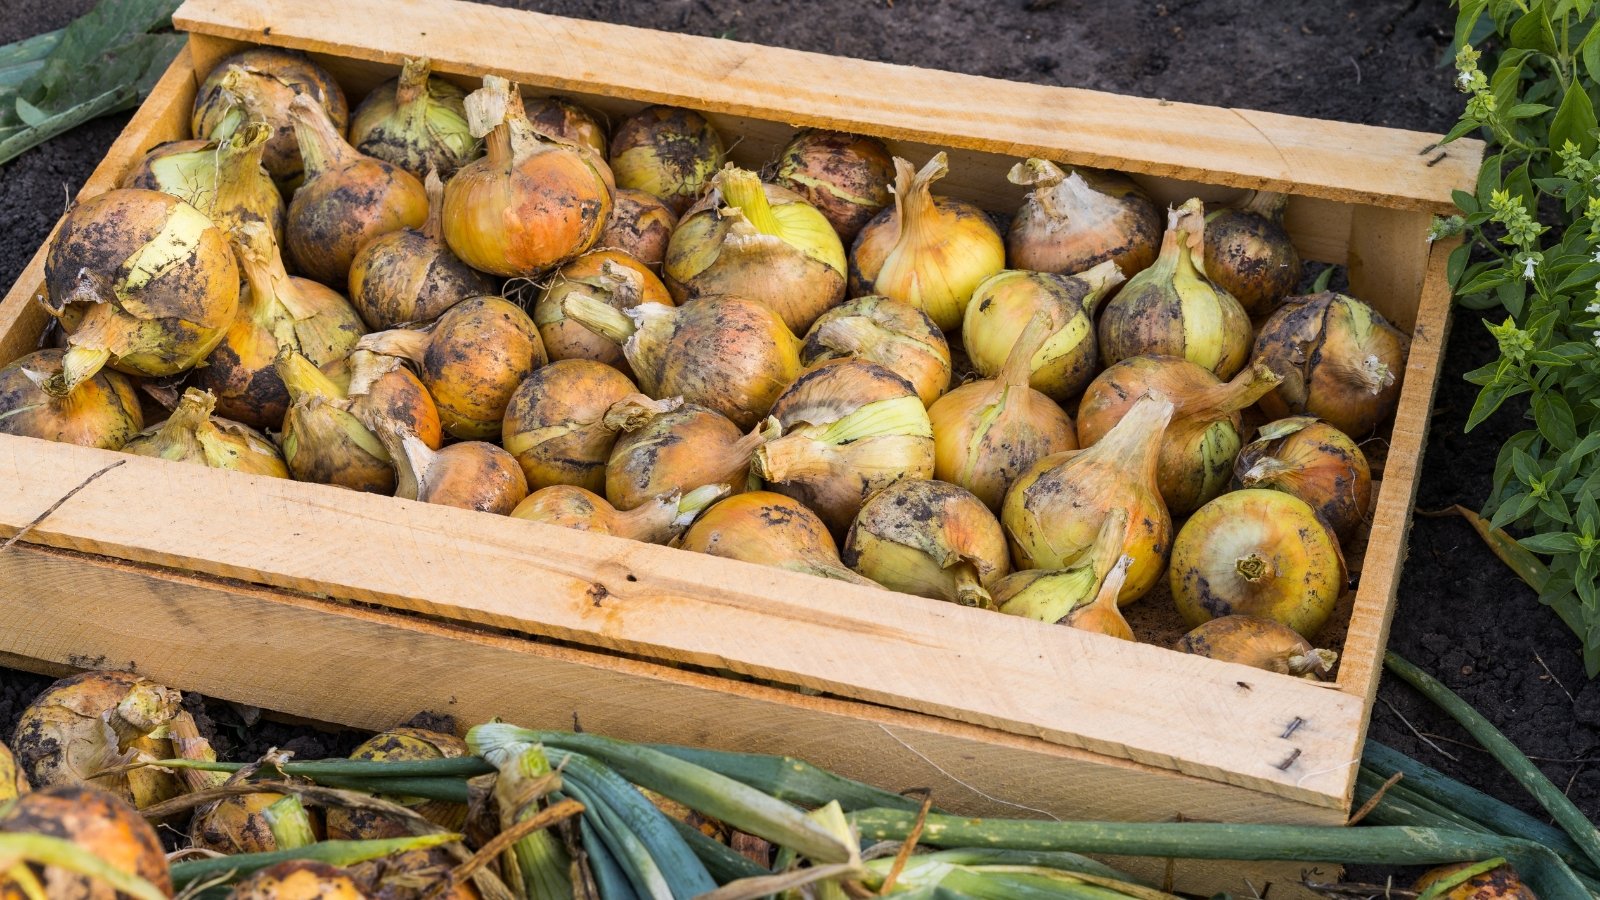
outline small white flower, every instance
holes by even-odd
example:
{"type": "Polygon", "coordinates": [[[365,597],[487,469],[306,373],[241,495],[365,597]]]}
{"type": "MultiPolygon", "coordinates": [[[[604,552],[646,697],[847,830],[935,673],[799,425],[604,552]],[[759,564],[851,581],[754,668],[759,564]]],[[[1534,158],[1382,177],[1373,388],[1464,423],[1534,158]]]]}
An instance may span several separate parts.
{"type": "Polygon", "coordinates": [[[1586,312],[1593,314],[1600,314],[1600,300],[1590,303],[1585,309],[1586,312]]]}
{"type": "Polygon", "coordinates": [[[1522,261],[1523,267],[1523,275],[1525,279],[1532,280],[1534,277],[1535,270],[1539,262],[1538,258],[1531,254],[1524,257],[1522,261]]]}
{"type": "Polygon", "coordinates": [[[1472,81],[1471,73],[1464,70],[1459,72],[1458,71],[1457,79],[1458,85],[1464,89],[1468,87],[1472,81]]]}
{"type": "Polygon", "coordinates": [[[1596,250],[1592,257],[1593,261],[1600,262],[1600,250],[1596,250]]]}

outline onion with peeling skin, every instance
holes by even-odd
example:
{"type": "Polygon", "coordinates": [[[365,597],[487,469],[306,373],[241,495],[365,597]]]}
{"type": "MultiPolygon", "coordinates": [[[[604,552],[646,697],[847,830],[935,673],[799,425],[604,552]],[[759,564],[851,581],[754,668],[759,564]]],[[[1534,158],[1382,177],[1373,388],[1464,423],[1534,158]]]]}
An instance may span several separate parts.
{"type": "Polygon", "coordinates": [[[349,120],[348,104],[342,90],[329,73],[299,52],[270,47],[251,47],[220,60],[199,87],[191,120],[191,131],[198,139],[225,140],[249,120],[263,121],[274,129],[261,162],[268,173],[289,193],[300,183],[302,162],[289,113],[289,105],[296,96],[308,96],[321,105],[337,130],[343,132],[349,120]]]}
{"type": "Polygon", "coordinates": [[[1114,262],[1106,261],[1085,272],[1070,277],[1017,270],[1006,270],[980,283],[964,315],[961,341],[974,370],[986,378],[998,377],[1032,316],[1041,310],[1053,310],[1058,324],[1029,360],[1029,386],[1063,405],[1080,394],[1100,366],[1093,315],[1096,305],[1123,281],[1114,262]]]}
{"type": "Polygon", "coordinates": [[[752,491],[730,497],[712,506],[685,532],[677,545],[682,549],[875,588],[880,586],[845,567],[839,559],[837,545],[822,520],[803,504],[792,498],[767,491],[752,491]]]}
{"type": "Polygon", "coordinates": [[[532,490],[565,483],[598,492],[606,488],[607,464],[620,433],[643,425],[654,417],[681,407],[678,397],[656,402],[639,393],[631,380],[613,368],[588,360],[560,360],[535,371],[519,385],[508,403],[502,429],[502,445],[517,458],[532,490]]]}
{"type": "Polygon", "coordinates": [[[948,341],[926,313],[916,307],[878,295],[870,295],[845,302],[820,316],[805,335],[801,361],[808,368],[829,360],[855,358],[880,365],[910,382],[925,406],[930,405],[948,389],[952,374],[952,359],[948,341]]]}
{"type": "Polygon", "coordinates": [[[405,228],[387,233],[364,243],[351,262],[348,280],[350,299],[369,329],[377,330],[430,323],[456,304],[471,297],[494,293],[494,281],[459,260],[443,241],[443,186],[435,172],[428,172],[424,183],[428,201],[428,215],[421,229],[405,228]]]}
{"type": "Polygon", "coordinates": [[[1019,269],[1070,275],[1083,272],[1105,261],[1115,261],[1123,275],[1131,278],[1155,262],[1161,239],[1162,221],[1159,206],[1125,174],[1079,167],[1064,170],[1052,162],[1032,157],[1014,166],[1007,177],[1012,183],[1033,188],[1012,222],[1006,241],[1010,264],[1019,269]]]}
{"type": "Polygon", "coordinates": [[[805,129],[796,135],[778,156],[774,181],[805,198],[825,216],[844,242],[852,241],[865,225],[893,201],[890,186],[896,177],[893,159],[881,140],[872,137],[817,129],[805,129]]]}
{"type": "Polygon", "coordinates": [[[631,510],[618,511],[599,495],[576,486],[560,485],[544,488],[530,495],[511,513],[512,517],[576,530],[594,532],[648,543],[665,544],[680,536],[705,509],[727,494],[728,485],[719,484],[702,486],[686,493],[675,491],[655,498],[631,510]]]}
{"type": "Polygon", "coordinates": [[[529,122],[536,131],[553,139],[576,145],[592,153],[603,166],[608,145],[605,128],[596,113],[575,102],[559,96],[529,97],[523,100],[529,122]]]}
{"type": "Polygon", "coordinates": [[[188,388],[167,420],[152,427],[128,442],[121,450],[131,454],[279,478],[289,478],[289,473],[276,446],[262,434],[243,424],[211,415],[216,398],[208,392],[195,388],[188,388]]]}
{"type": "MultiPolygon", "coordinates": [[[[1097,599],[1108,576],[1121,559],[1128,518],[1127,511],[1114,508],[1106,515],[1092,544],[1072,564],[1056,569],[1021,569],[996,581],[992,593],[1000,612],[1052,624],[1063,624],[1071,613],[1097,599]]],[[[1123,572],[1124,581],[1118,581],[1116,593],[1119,597],[1127,574],[1123,572]]]]}
{"type": "Polygon", "coordinates": [[[899,481],[870,496],[850,526],[841,555],[842,561],[855,571],[891,590],[982,608],[995,608],[988,587],[1011,571],[1005,536],[992,512],[972,493],[946,482],[926,480],[899,481]]]}
{"type": "Polygon", "coordinates": [[[350,142],[361,152],[399,167],[421,180],[432,170],[445,180],[482,151],[467,122],[464,101],[466,92],[452,83],[432,76],[429,59],[405,59],[400,76],[375,88],[355,110],[349,126],[350,142]]]}
{"type": "Polygon", "coordinates": [[[64,350],[46,349],[29,354],[0,369],[0,434],[16,435],[117,451],[144,427],[140,400],[126,376],[105,368],[66,393],[53,393],[47,386],[61,375],[64,350]]]}
{"type": "Polygon", "coordinates": [[[671,236],[678,223],[678,218],[671,208],[654,196],[645,192],[631,189],[618,189],[615,193],[612,214],[596,244],[597,248],[619,250],[630,255],[659,275],[671,236]]]}
{"type": "Polygon", "coordinates": [[[1178,640],[1174,647],[1178,651],[1241,664],[1310,680],[1330,680],[1339,655],[1330,650],[1317,649],[1291,628],[1274,620],[1247,615],[1229,615],[1204,622],[1178,640]]]}
{"type": "Polygon", "coordinates": [[[1310,417],[1293,417],[1262,425],[1255,440],[1241,451],[1234,468],[1235,481],[1240,487],[1278,489],[1304,500],[1343,540],[1348,540],[1365,519],[1371,504],[1371,472],[1363,453],[1349,437],[1332,426],[1310,417]]]}
{"type": "Polygon", "coordinates": [[[1410,339],[1367,304],[1348,296],[1328,291],[1285,301],[1262,326],[1255,342],[1254,358],[1267,364],[1284,379],[1279,388],[1260,400],[1262,409],[1272,417],[1307,414],[1319,417],[1353,438],[1364,438],[1390,417],[1398,401],[1410,339]]]}
{"type": "Polygon", "coordinates": [[[279,244],[283,240],[287,208],[282,194],[262,166],[262,157],[272,130],[262,122],[250,122],[223,141],[177,141],[157,146],[124,178],[121,187],[163,191],[188,202],[224,230],[231,232],[246,222],[258,222],[270,228],[279,244]]]}
{"type": "Polygon", "coordinates": [[[667,288],[646,265],[619,250],[595,249],[557,270],[541,292],[531,314],[551,360],[586,359],[612,366],[631,376],[631,369],[620,344],[569,318],[561,308],[565,297],[575,294],[598,300],[624,312],[643,303],[655,303],[672,306],[674,301],[667,288]]]}
{"type": "Polygon", "coordinates": [[[638,421],[624,422],[605,468],[605,494],[618,509],[632,509],[674,489],[691,490],[707,484],[728,484],[731,493],[740,493],[750,485],[749,465],[757,449],[782,432],[775,419],[769,418],[746,435],[723,415],[697,405],[685,404],[676,409],[638,421]]]}

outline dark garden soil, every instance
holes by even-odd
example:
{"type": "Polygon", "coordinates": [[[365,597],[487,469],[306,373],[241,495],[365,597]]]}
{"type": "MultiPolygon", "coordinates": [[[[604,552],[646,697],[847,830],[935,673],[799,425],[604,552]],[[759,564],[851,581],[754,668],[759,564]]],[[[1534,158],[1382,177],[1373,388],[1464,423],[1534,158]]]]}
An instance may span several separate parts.
{"type": "MultiPolygon", "coordinates": [[[[1449,129],[1461,105],[1441,65],[1453,17],[1444,0],[1307,1],[1263,0],[1089,3],[1082,0],[813,0],[804,4],[771,0],[526,0],[519,4],[561,14],[1014,79],[1431,131],[1449,129]]],[[[1600,769],[1589,761],[1600,742],[1600,687],[1584,679],[1576,639],[1484,547],[1461,519],[1417,518],[1390,646],[1441,678],[1510,735],[1592,817],[1600,818],[1600,769]]],[[[1506,411],[1469,436],[1461,431],[1474,394],[1461,375],[1492,357],[1494,348],[1477,314],[1461,313],[1455,323],[1430,435],[1417,507],[1478,506],[1487,492],[1496,449],[1522,424],[1520,410],[1506,411]]],[[[11,283],[126,119],[115,116],[76,130],[0,170],[0,284],[11,283]]],[[[1482,751],[1456,743],[1466,736],[1402,684],[1385,681],[1372,725],[1373,736],[1519,806],[1530,807],[1523,795],[1482,751]],[[1432,738],[1432,747],[1411,733],[1413,727],[1432,738]]],[[[207,705],[225,753],[252,754],[273,745],[294,747],[302,757],[347,752],[353,738],[263,722],[250,728],[231,706],[207,705]]],[[[0,43],[60,25],[90,4],[90,0],[6,0],[0,43]]],[[[0,734],[8,734],[17,712],[48,681],[0,669],[0,734]]]]}

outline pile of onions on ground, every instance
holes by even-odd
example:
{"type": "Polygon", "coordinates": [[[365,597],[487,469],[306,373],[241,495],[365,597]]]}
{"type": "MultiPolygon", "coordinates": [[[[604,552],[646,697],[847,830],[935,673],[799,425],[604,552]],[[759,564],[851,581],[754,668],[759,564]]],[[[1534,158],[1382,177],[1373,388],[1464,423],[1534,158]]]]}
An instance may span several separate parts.
{"type": "Polygon", "coordinates": [[[416,60],[354,109],[318,65],[294,52],[257,47],[220,62],[197,94],[193,139],[154,148],[118,188],[75,205],[49,248],[43,304],[56,319],[55,344],[0,368],[0,431],[431,502],[694,550],[1134,638],[1119,609],[1166,583],[1178,611],[1197,629],[1180,648],[1309,677],[1327,676],[1331,661],[1310,645],[1347,586],[1343,549],[1370,512],[1371,474],[1359,445],[1393,417],[1409,339],[1360,299],[1321,289],[1297,296],[1303,268],[1282,222],[1287,197],[1260,192],[1210,209],[1194,198],[1165,211],[1129,176],[1027,159],[1009,173],[1029,193],[1003,231],[985,209],[939,192],[950,163],[942,151],[915,165],[872,137],[803,130],[765,167],[740,168],[725,157],[738,140],[692,110],[649,106],[615,124],[562,98],[525,98],[516,85],[490,75],[470,94],[416,60]]]}

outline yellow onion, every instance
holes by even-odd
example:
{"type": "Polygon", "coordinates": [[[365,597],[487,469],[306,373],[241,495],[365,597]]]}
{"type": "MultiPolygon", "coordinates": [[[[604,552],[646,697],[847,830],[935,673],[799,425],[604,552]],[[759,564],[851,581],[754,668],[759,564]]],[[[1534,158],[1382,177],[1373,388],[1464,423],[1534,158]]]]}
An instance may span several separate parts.
{"type": "Polygon", "coordinates": [[[1212,282],[1236,298],[1250,316],[1266,315],[1297,288],[1301,275],[1301,261],[1283,224],[1283,214],[1288,201],[1287,195],[1255,190],[1241,206],[1216,209],[1206,216],[1203,270],[1212,282]]]}
{"type": "Polygon", "coordinates": [[[674,489],[687,491],[709,484],[726,484],[734,494],[748,487],[750,462],[757,448],[781,432],[776,420],[770,418],[746,435],[735,424],[717,412],[687,403],[673,410],[653,415],[646,419],[617,422],[614,415],[607,417],[620,431],[605,467],[605,494],[618,509],[632,509],[674,489]]]}
{"type": "Polygon", "coordinates": [[[647,266],[619,250],[597,249],[587,253],[557,270],[541,293],[533,309],[533,317],[547,352],[552,360],[585,359],[600,362],[631,374],[631,370],[619,344],[568,318],[562,309],[562,303],[568,295],[579,294],[606,303],[619,310],[632,309],[642,303],[674,304],[666,287],[647,266]]]}
{"type": "Polygon", "coordinates": [[[660,272],[666,253],[670,237],[678,222],[678,218],[671,208],[654,196],[645,192],[631,189],[618,189],[613,196],[614,201],[612,213],[596,244],[598,248],[619,250],[633,257],[656,273],[660,272]]]}
{"type": "Polygon", "coordinates": [[[1230,378],[1245,365],[1250,352],[1251,324],[1239,301],[1208,280],[1202,268],[1204,209],[1199,199],[1192,199],[1170,213],[1168,226],[1157,261],[1131,278],[1101,312],[1098,339],[1103,364],[1108,365],[1133,356],[1154,354],[1184,357],[1223,378],[1230,378]]]}
{"type": "Polygon", "coordinates": [[[345,358],[322,367],[321,371],[338,395],[343,397],[343,405],[361,420],[379,423],[388,422],[400,431],[417,435],[430,448],[437,449],[442,445],[444,433],[436,405],[422,382],[399,359],[358,349],[345,358]]]}
{"type": "Polygon", "coordinates": [[[288,208],[286,250],[299,272],[327,285],[343,287],[348,284],[351,265],[363,243],[401,228],[419,228],[428,216],[428,198],[422,182],[399,167],[363,154],[347,143],[321,107],[307,97],[299,97],[290,103],[290,112],[305,168],[305,181],[295,192],[288,208]]]}
{"type": "Polygon", "coordinates": [[[803,334],[817,317],[844,299],[847,260],[842,244],[825,217],[796,193],[775,185],[761,183],[756,173],[730,166],[714,177],[711,191],[685,213],[670,238],[663,266],[663,279],[678,303],[709,299],[740,298],[757,299],[773,307],[796,334],[803,334]]]}
{"type": "Polygon", "coordinates": [[[46,292],[41,301],[69,335],[59,384],[52,380],[52,388],[65,393],[107,365],[128,374],[162,377],[182,372],[198,364],[219,343],[238,309],[239,272],[225,234],[193,206],[162,192],[118,188],[77,204],[65,217],[50,245],[45,266],[46,292]]]}
{"type": "Polygon", "coordinates": [[[368,900],[367,896],[348,871],[325,863],[310,859],[290,859],[259,870],[234,884],[227,896],[229,900],[368,900]]]}
{"type": "Polygon", "coordinates": [[[617,510],[603,497],[586,489],[570,485],[557,485],[541,489],[530,495],[513,510],[512,517],[576,530],[599,533],[647,543],[665,544],[679,536],[706,509],[728,493],[728,484],[702,486],[686,493],[677,490],[658,496],[631,510],[617,510]]]}
{"type": "Polygon", "coordinates": [[[443,185],[431,170],[424,179],[429,211],[422,228],[403,228],[377,237],[362,245],[351,262],[349,273],[350,299],[366,325],[375,330],[432,322],[459,301],[493,292],[494,281],[459,260],[442,240],[443,185]]]}
{"type": "Polygon", "coordinates": [[[798,194],[825,216],[844,242],[852,241],[865,225],[892,202],[890,187],[896,175],[893,160],[883,142],[873,137],[816,129],[805,129],[796,135],[778,156],[775,178],[776,183],[798,194]]]}
{"type": "Polygon", "coordinates": [[[1062,452],[1045,457],[1018,478],[1006,494],[1000,516],[1011,543],[1013,561],[1017,568],[1067,569],[1092,548],[1106,517],[1116,508],[1128,512],[1121,553],[1135,558],[1120,598],[1124,605],[1143,596],[1159,581],[1171,542],[1171,517],[1161,499],[1156,478],[1162,435],[1173,412],[1173,404],[1163,397],[1143,397],[1098,443],[1084,450],[1062,452]]]}
{"type": "MultiPolygon", "coordinates": [[[[468,754],[465,742],[453,734],[409,726],[398,726],[386,730],[361,743],[350,755],[350,759],[392,762],[458,758],[468,754]]],[[[338,840],[382,839],[406,837],[412,834],[405,823],[381,812],[347,807],[330,807],[326,814],[328,838],[338,840]]],[[[378,795],[409,808],[440,827],[453,830],[460,829],[468,816],[464,804],[413,797],[378,795]]]]}
{"type": "Polygon", "coordinates": [[[1254,441],[1244,447],[1235,462],[1234,475],[1238,487],[1278,489],[1304,500],[1342,539],[1348,540],[1366,517],[1371,501],[1371,472],[1364,454],[1350,438],[1334,427],[1311,417],[1289,417],[1261,426],[1254,441]]]}
{"type": "MultiPolygon", "coordinates": [[[[458,863],[448,847],[440,846],[393,853],[347,867],[346,871],[369,900],[481,900],[481,895],[470,878],[457,884],[451,876],[458,863]]],[[[408,837],[411,833],[406,832],[399,837],[408,837]]]]}
{"type": "Polygon", "coordinates": [[[561,360],[539,369],[523,380],[509,400],[502,426],[502,445],[517,459],[532,490],[558,484],[571,484],[598,492],[604,489],[607,463],[619,432],[642,424],[655,415],[679,408],[681,400],[673,398],[656,402],[638,393],[632,381],[615,369],[588,359],[561,360]]]}
{"type": "Polygon", "coordinates": [[[771,307],[753,300],[735,299],[705,300],[681,308],[648,302],[622,312],[604,302],[579,294],[568,294],[561,304],[566,316],[620,345],[643,392],[655,398],[674,396],[719,412],[742,428],[751,428],[765,417],[780,393],[798,376],[800,342],[771,307]]]}
{"type": "MultiPolygon", "coordinates": [[[[87,786],[56,785],[30,793],[0,810],[0,833],[45,835],[66,840],[109,867],[142,879],[170,897],[173,888],[164,848],[154,828],[143,819],[138,811],[113,794],[87,786]]],[[[57,866],[26,866],[18,864],[0,872],[0,897],[15,900],[32,897],[69,898],[76,900],[126,900],[126,895],[94,876],[57,866]],[[19,875],[25,871],[33,876],[26,885],[19,875]]]]}
{"type": "Polygon", "coordinates": [[[880,294],[924,309],[940,328],[948,332],[958,328],[975,289],[987,278],[1005,269],[1005,246],[999,232],[983,210],[964,202],[931,194],[931,185],[949,172],[946,154],[940,151],[918,172],[905,160],[896,157],[895,205],[879,214],[860,231],[850,252],[850,286],[852,295],[880,294]]]}
{"type": "Polygon", "coordinates": [[[925,406],[931,404],[948,388],[952,373],[952,360],[948,341],[925,312],[908,304],[877,295],[852,299],[830,310],[817,319],[806,334],[801,354],[801,362],[808,367],[830,360],[850,358],[860,359],[880,365],[911,383],[925,406]]]}
{"type": "Polygon", "coordinates": [[[117,451],[144,426],[139,397],[125,376],[110,370],[102,370],[64,394],[51,391],[48,386],[61,375],[64,350],[46,349],[29,354],[0,369],[0,434],[10,434],[117,451]]]}
{"type": "Polygon", "coordinates": [[[289,474],[276,446],[263,435],[246,425],[211,415],[216,398],[208,392],[195,388],[189,388],[167,420],[146,430],[126,444],[121,450],[131,454],[287,479],[289,474]]]}
{"type": "Polygon", "coordinates": [[[1066,626],[1109,636],[1128,641],[1135,641],[1136,637],[1131,627],[1120,612],[1120,594],[1125,584],[1127,574],[1134,561],[1132,556],[1122,555],[1106,575],[1094,599],[1088,603],[1073,608],[1060,622],[1066,626]]]}
{"type": "Polygon", "coordinates": [[[303,164],[289,113],[289,105],[296,96],[308,96],[322,106],[336,129],[343,132],[349,119],[348,105],[342,90],[326,71],[301,53],[270,47],[253,47],[224,58],[214,67],[199,87],[191,120],[191,130],[195,137],[210,140],[225,140],[249,120],[263,121],[274,130],[261,161],[266,170],[279,184],[298,184],[303,164]]]}
{"type": "Polygon", "coordinates": [[[1077,436],[1080,446],[1089,447],[1100,441],[1145,393],[1162,396],[1174,403],[1174,412],[1163,437],[1158,466],[1158,485],[1168,510],[1175,516],[1186,515],[1226,490],[1243,441],[1242,412],[1279,383],[1276,374],[1258,362],[1224,383],[1207,370],[1186,360],[1169,356],[1136,356],[1113,365],[1097,376],[1084,393],[1078,409],[1077,436]]]}
{"type": "Polygon", "coordinates": [[[840,560],[836,543],[821,519],[803,504],[793,498],[767,491],[749,491],[725,499],[708,508],[684,534],[677,545],[684,550],[873,587],[879,585],[845,567],[840,560]]]}
{"type": "Polygon", "coordinates": [[[725,153],[723,140],[714,127],[695,111],[660,105],[647,107],[624,120],[612,138],[609,150],[609,161],[619,188],[639,190],[656,197],[679,216],[693,204],[723,165],[725,153]]]}
{"type": "Polygon", "coordinates": [[[222,229],[230,232],[246,222],[258,222],[271,229],[280,244],[284,236],[286,209],[282,194],[262,166],[262,157],[273,129],[261,122],[250,122],[223,141],[178,141],[156,146],[123,181],[121,186],[167,192],[192,205],[222,229]]]}
{"type": "Polygon", "coordinates": [[[445,241],[459,258],[474,268],[505,277],[532,276],[565,263],[592,247],[611,215],[611,190],[592,153],[571,144],[552,140],[536,131],[528,119],[517,87],[500,76],[484,77],[484,87],[468,96],[467,109],[474,136],[486,137],[488,155],[465,166],[446,184],[443,219],[445,241]]]}
{"type": "Polygon", "coordinates": [[[462,440],[478,440],[499,436],[509,400],[522,380],[547,361],[535,323],[515,304],[500,297],[475,297],[452,306],[425,330],[396,329],[362,337],[359,348],[412,361],[438,408],[445,431],[462,440]]]}
{"type": "Polygon", "coordinates": [[[278,805],[287,799],[287,795],[270,792],[261,792],[226,797],[196,809],[189,826],[188,833],[191,847],[231,855],[243,853],[271,852],[290,848],[280,846],[273,832],[273,818],[286,813],[298,816],[314,837],[319,829],[317,822],[309,817],[305,809],[293,803],[278,805]]]}
{"type": "Polygon", "coordinates": [[[1315,648],[1291,628],[1274,620],[1246,615],[1227,615],[1204,622],[1179,639],[1173,648],[1179,651],[1240,664],[1311,680],[1329,680],[1338,657],[1334,651],[1315,648]]]}
{"type": "Polygon", "coordinates": [[[1096,305],[1124,280],[1113,262],[1106,261],[1078,275],[1068,276],[1008,269],[991,277],[978,286],[964,316],[961,339],[971,365],[982,377],[997,378],[1031,317],[1041,309],[1055,310],[1058,324],[1030,359],[1029,386],[1063,405],[1082,392],[1100,365],[1093,318],[1096,305]]]}
{"type": "MultiPolygon", "coordinates": [[[[1128,523],[1127,510],[1112,509],[1104,518],[1092,544],[1069,566],[1057,569],[1024,569],[1013,572],[994,583],[992,594],[1000,612],[1052,624],[1063,624],[1072,612],[1095,601],[1112,570],[1124,556],[1122,550],[1128,523]]],[[[1115,595],[1119,597],[1126,575],[1125,570],[1115,587],[1115,595]]]]}
{"type": "Polygon", "coordinates": [[[1192,627],[1213,618],[1238,614],[1272,619],[1310,638],[1329,618],[1347,582],[1344,562],[1335,536],[1304,501],[1278,490],[1246,489],[1225,494],[1200,508],[1183,526],[1174,543],[1168,581],[1178,611],[1192,627]]]}
{"type": "Polygon", "coordinates": [[[0,743],[0,807],[32,790],[28,780],[11,750],[4,743],[0,743]]]}
{"type": "Polygon", "coordinates": [[[270,231],[259,223],[246,223],[233,233],[234,250],[246,282],[236,316],[221,342],[194,375],[192,384],[215,394],[217,413],[256,428],[279,428],[288,404],[288,392],[274,371],[274,362],[285,345],[307,357],[315,365],[324,366],[348,355],[365,330],[357,311],[337,292],[317,282],[288,275],[270,231]]]}
{"type": "Polygon", "coordinates": [[[860,360],[839,360],[811,370],[794,382],[775,403],[771,413],[781,424],[784,434],[759,446],[752,460],[752,471],[778,492],[797,498],[817,512],[835,533],[843,534],[870,495],[902,479],[928,479],[934,475],[934,444],[928,412],[908,382],[881,366],[860,360]]]}
{"type": "Polygon", "coordinates": [[[1132,277],[1155,262],[1161,240],[1161,211],[1148,194],[1126,176],[1115,172],[1079,167],[1066,171],[1046,159],[1030,158],[1012,167],[1007,180],[1033,189],[1012,222],[1007,238],[1007,250],[1011,265],[1019,269],[1072,275],[1107,261],[1114,261],[1124,276],[1132,277]]]}
{"type": "Polygon", "coordinates": [[[1321,418],[1353,438],[1364,438],[1390,417],[1398,401],[1410,339],[1365,302],[1333,291],[1287,299],[1263,325],[1255,341],[1254,358],[1265,362],[1284,379],[1278,389],[1261,399],[1261,408],[1272,417],[1307,414],[1321,418]]]}
{"type": "Polygon", "coordinates": [[[943,481],[905,480],[892,484],[868,498],[849,529],[840,558],[847,566],[890,590],[982,608],[995,607],[988,587],[1011,571],[1006,539],[992,512],[972,493],[943,481]]]}
{"type": "Polygon", "coordinates": [[[991,509],[998,511],[1012,483],[1039,460],[1056,453],[1078,448],[1071,418],[1049,397],[1029,387],[1031,363],[1050,334],[1059,332],[1061,309],[1043,308],[1033,315],[1015,344],[998,379],[972,381],[939,398],[928,409],[935,445],[935,476],[971,491],[991,509]]]}
{"type": "Polygon", "coordinates": [[[591,154],[603,164],[608,146],[605,129],[596,114],[576,103],[561,97],[547,96],[524,99],[526,114],[534,130],[553,139],[578,146],[591,154]]]}
{"type": "Polygon", "coordinates": [[[1537,896],[1522,880],[1516,871],[1508,862],[1459,882],[1453,887],[1430,895],[1428,891],[1447,879],[1457,878],[1463,869],[1476,866],[1474,862],[1462,862],[1430,869],[1417,879],[1412,888],[1420,896],[1431,896],[1438,900],[1538,900],[1537,896]]]}
{"type": "Polygon", "coordinates": [[[515,457],[497,445],[481,441],[464,441],[433,450],[414,435],[389,428],[373,428],[382,441],[395,468],[397,477],[395,497],[507,516],[528,494],[527,482],[515,457]]]}
{"type": "Polygon", "coordinates": [[[400,76],[375,88],[356,109],[349,124],[350,141],[361,153],[392,164],[422,180],[432,170],[445,180],[480,153],[478,142],[469,130],[464,103],[466,93],[454,84],[432,76],[429,59],[405,59],[400,76]]]}

